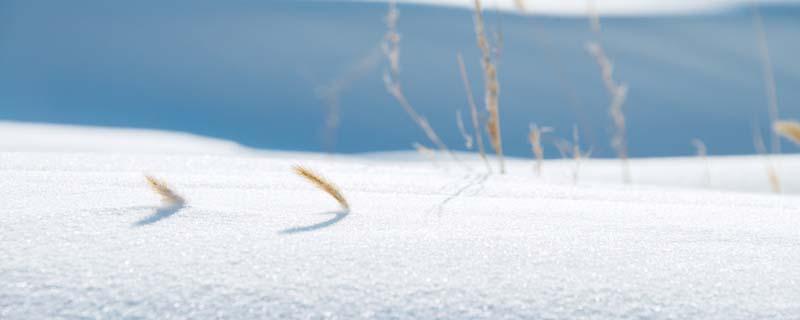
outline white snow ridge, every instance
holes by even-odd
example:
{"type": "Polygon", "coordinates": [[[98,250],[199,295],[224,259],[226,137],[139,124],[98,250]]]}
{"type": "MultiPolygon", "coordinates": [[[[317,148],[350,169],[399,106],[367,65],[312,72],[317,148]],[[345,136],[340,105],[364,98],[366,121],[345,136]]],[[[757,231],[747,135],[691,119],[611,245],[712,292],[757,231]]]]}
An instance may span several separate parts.
{"type": "MultiPolygon", "coordinates": [[[[36,132],[38,143],[32,147],[2,139],[0,155],[0,319],[102,318],[197,319],[309,318],[500,319],[798,319],[800,313],[800,202],[795,196],[703,189],[702,162],[691,159],[636,160],[632,162],[635,186],[616,184],[619,169],[615,161],[587,160],[578,185],[571,184],[571,162],[546,161],[544,178],[535,178],[530,159],[509,160],[509,174],[485,176],[482,161],[462,154],[470,170],[446,161],[404,160],[388,155],[353,156],[260,152],[204,139],[149,131],[103,130],[103,139],[95,139],[97,129],[54,127],[45,135],[46,126],[0,123],[0,136],[36,132]],[[340,187],[353,209],[342,213],[335,201],[290,172],[296,163],[315,168],[340,187]],[[165,215],[158,196],[148,188],[143,172],[165,179],[188,203],[165,215]],[[70,152],[61,140],[64,135],[86,143],[70,152]],[[195,146],[187,150],[162,148],[169,144],[195,146]],[[159,145],[148,151],[147,139],[159,145]],[[124,150],[126,141],[134,141],[131,150],[124,150]]],[[[767,189],[758,158],[710,158],[712,189],[767,189]]],[[[797,176],[793,156],[781,158],[781,175],[789,180],[797,176]]]]}

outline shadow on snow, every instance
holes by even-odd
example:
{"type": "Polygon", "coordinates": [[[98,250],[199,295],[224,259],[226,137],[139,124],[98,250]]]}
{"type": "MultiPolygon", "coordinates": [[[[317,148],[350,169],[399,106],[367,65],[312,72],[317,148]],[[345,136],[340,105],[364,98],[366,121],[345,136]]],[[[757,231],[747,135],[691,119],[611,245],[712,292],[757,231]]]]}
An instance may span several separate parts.
{"type": "Polygon", "coordinates": [[[349,214],[349,210],[345,210],[341,211],[334,211],[330,212],[320,213],[320,215],[335,215],[330,219],[326,220],[316,224],[305,226],[295,227],[286,229],[279,232],[281,234],[291,234],[307,232],[315,231],[329,227],[339,222],[345,218],[349,214]]]}
{"type": "Polygon", "coordinates": [[[167,205],[157,208],[156,212],[151,215],[140,220],[133,224],[133,226],[138,227],[153,224],[160,221],[160,220],[168,218],[176,213],[185,207],[185,203],[181,202],[175,204],[167,205]]]}

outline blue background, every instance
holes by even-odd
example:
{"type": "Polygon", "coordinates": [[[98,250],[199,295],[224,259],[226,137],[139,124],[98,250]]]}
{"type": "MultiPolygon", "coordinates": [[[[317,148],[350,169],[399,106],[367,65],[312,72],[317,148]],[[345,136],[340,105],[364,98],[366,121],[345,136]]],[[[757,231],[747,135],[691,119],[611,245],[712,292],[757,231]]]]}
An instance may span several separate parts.
{"type": "MultiPolygon", "coordinates": [[[[338,153],[409,149],[411,143],[428,141],[385,90],[381,78],[386,65],[377,48],[385,31],[386,4],[289,1],[180,1],[112,1],[90,0],[65,1],[1,0],[0,5],[0,119],[39,122],[176,130],[227,139],[258,148],[317,151],[333,146],[338,153]],[[319,89],[339,79],[345,84],[340,92],[341,126],[332,141],[324,139],[326,105],[319,89]]],[[[742,8],[720,13],[683,16],[602,18],[601,40],[615,64],[616,78],[631,86],[627,103],[629,149],[632,156],[671,156],[692,154],[691,138],[704,139],[712,155],[753,153],[753,125],[768,130],[767,108],[752,9],[742,8]]],[[[488,29],[502,32],[503,45],[500,64],[501,114],[506,152],[515,156],[530,156],[527,134],[529,122],[555,127],[554,137],[570,138],[572,125],[579,125],[586,148],[592,147],[594,156],[614,156],[608,142],[612,132],[607,96],[596,64],[583,47],[593,37],[585,18],[531,17],[487,12],[488,29]]],[[[482,101],[480,64],[473,31],[471,10],[401,5],[401,80],[410,102],[425,115],[450,147],[463,148],[455,120],[456,109],[468,110],[455,56],[463,52],[478,102],[482,101]]],[[[788,4],[762,8],[774,68],[782,118],[800,118],[800,8],[788,4]]]]}

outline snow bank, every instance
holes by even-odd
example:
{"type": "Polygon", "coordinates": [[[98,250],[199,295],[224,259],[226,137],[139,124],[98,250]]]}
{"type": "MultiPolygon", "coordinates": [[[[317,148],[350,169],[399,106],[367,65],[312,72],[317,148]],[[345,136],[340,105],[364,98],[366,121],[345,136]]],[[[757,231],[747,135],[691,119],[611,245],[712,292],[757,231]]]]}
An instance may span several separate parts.
{"type": "MultiPolygon", "coordinates": [[[[555,177],[534,178],[527,161],[512,161],[506,176],[485,176],[475,160],[472,172],[453,164],[362,157],[236,152],[199,154],[145,147],[122,153],[65,151],[64,138],[96,142],[92,151],[103,145],[97,136],[137,139],[143,131],[52,128],[42,132],[36,150],[10,150],[6,141],[0,144],[0,266],[0,319],[76,318],[412,318],[557,319],[682,318],[725,319],[792,318],[800,314],[800,213],[800,200],[794,197],[603,183],[587,180],[576,186],[555,177]],[[291,165],[307,164],[340,185],[354,209],[348,214],[336,211],[337,203],[290,172],[291,165]],[[189,203],[166,215],[140,175],[144,170],[167,180],[189,203]],[[54,143],[49,153],[43,140],[54,143]]],[[[151,132],[145,135],[165,145],[207,145],[208,140],[151,132]]],[[[647,174],[678,178],[668,164],[682,163],[667,159],[647,174]]],[[[25,132],[24,126],[3,123],[0,127],[2,133],[25,132]]],[[[559,162],[548,162],[544,170],[559,171],[559,162]]],[[[612,162],[600,164],[616,177],[612,162]]]]}
{"type": "Polygon", "coordinates": [[[195,135],[152,130],[132,129],[112,129],[97,127],[9,122],[0,122],[0,150],[7,152],[18,151],[71,152],[113,152],[136,153],[243,153],[246,149],[233,142],[202,137],[195,135]]]}

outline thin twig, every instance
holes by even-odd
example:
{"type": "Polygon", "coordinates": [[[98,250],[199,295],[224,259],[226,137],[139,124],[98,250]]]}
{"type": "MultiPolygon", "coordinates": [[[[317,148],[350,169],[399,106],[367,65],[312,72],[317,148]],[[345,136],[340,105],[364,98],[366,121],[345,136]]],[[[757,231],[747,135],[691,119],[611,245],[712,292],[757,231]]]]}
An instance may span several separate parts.
{"type": "Polygon", "coordinates": [[[580,166],[582,159],[588,159],[591,155],[591,149],[585,152],[581,150],[579,133],[577,125],[573,127],[573,141],[571,142],[562,139],[554,141],[554,144],[563,158],[571,158],[574,160],[575,164],[573,171],[573,183],[577,184],[579,180],[579,176],[580,166]]]}
{"type": "Polygon", "coordinates": [[[349,88],[353,83],[375,67],[380,60],[381,52],[381,46],[376,46],[368,52],[368,54],[357,61],[354,65],[350,66],[343,74],[336,78],[326,85],[317,87],[315,91],[318,97],[324,102],[326,109],[326,114],[323,135],[323,144],[326,151],[330,153],[335,151],[337,139],[336,140],[337,133],[340,123],[341,106],[340,99],[341,94],[349,88]]]}
{"type": "Polygon", "coordinates": [[[462,116],[460,110],[456,110],[456,123],[460,133],[464,139],[465,141],[465,147],[469,150],[471,150],[473,146],[473,139],[471,135],[467,132],[463,122],[462,116]]]}
{"type": "MultiPolygon", "coordinates": [[[[779,117],[778,99],[776,82],[766,33],[763,21],[757,2],[753,0],[752,4],[753,14],[753,22],[756,30],[756,34],[758,41],[758,45],[763,71],[763,76],[764,88],[766,92],[770,122],[774,124],[778,121],[779,117]]],[[[771,149],[772,153],[780,153],[780,140],[776,132],[772,131],[770,136],[771,149]]]]}
{"type": "Polygon", "coordinates": [[[532,151],[536,159],[535,169],[537,176],[541,177],[544,158],[544,150],[541,141],[544,134],[551,131],[551,128],[541,128],[537,125],[532,123],[530,126],[529,141],[532,147],[532,151]]]}
{"type": "Polygon", "coordinates": [[[475,134],[475,139],[477,143],[479,153],[485,164],[489,173],[491,173],[492,169],[485,152],[481,127],[480,120],[477,107],[473,97],[472,89],[468,79],[468,75],[461,53],[458,53],[457,56],[461,77],[464,84],[471,115],[472,123],[475,134]]]}
{"type": "Polygon", "coordinates": [[[387,32],[384,38],[383,49],[385,55],[389,63],[390,67],[384,74],[383,80],[387,90],[398,102],[405,111],[426,135],[428,139],[442,151],[447,152],[454,160],[458,161],[457,157],[446,145],[428,122],[426,118],[419,114],[408,101],[403,91],[399,80],[400,70],[399,58],[400,56],[400,41],[401,37],[397,30],[397,24],[399,17],[399,12],[394,1],[390,1],[388,13],[386,17],[387,32]]]}

